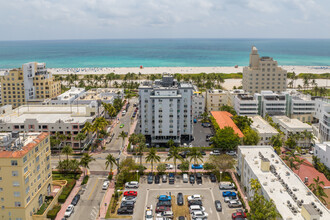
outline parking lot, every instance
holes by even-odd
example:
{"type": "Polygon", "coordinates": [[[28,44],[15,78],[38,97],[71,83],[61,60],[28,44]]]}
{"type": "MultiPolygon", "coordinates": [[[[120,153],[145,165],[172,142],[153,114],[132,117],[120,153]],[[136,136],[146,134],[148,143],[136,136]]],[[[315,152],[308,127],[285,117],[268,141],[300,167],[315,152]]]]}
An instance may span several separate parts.
{"type": "Polygon", "coordinates": [[[194,139],[191,144],[192,144],[193,147],[207,147],[209,146],[209,142],[206,141],[206,135],[211,134],[212,134],[211,128],[207,128],[202,126],[202,123],[198,121],[198,122],[193,124],[193,133],[194,139]]]}
{"type": "MultiPolygon", "coordinates": [[[[135,204],[134,210],[133,219],[145,219],[145,213],[146,207],[150,207],[152,204],[154,215],[155,216],[156,203],[157,205],[159,195],[171,195],[176,197],[179,192],[183,193],[184,197],[189,196],[194,194],[198,194],[202,196],[202,200],[205,210],[208,214],[208,219],[231,219],[231,215],[235,212],[236,209],[230,209],[227,204],[224,200],[219,189],[219,183],[212,183],[207,175],[203,176],[203,183],[200,185],[187,183],[183,183],[182,176],[177,175],[175,180],[175,184],[164,183],[160,182],[160,184],[147,184],[147,177],[145,176],[140,178],[140,185],[138,189],[138,198],[135,204]],[[222,212],[217,212],[215,208],[214,201],[216,200],[220,200],[222,205],[222,212]]],[[[187,199],[182,207],[188,207],[187,199]]],[[[173,202],[176,203],[176,200],[173,202]]]]}

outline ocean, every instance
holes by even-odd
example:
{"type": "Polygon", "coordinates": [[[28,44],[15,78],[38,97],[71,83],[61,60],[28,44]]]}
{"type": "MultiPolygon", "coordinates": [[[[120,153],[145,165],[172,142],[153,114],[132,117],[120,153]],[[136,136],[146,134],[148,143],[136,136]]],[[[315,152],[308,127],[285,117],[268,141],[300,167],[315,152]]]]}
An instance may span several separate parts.
{"type": "Polygon", "coordinates": [[[260,56],[270,56],[277,60],[279,65],[324,66],[330,66],[330,39],[106,39],[102,40],[70,40],[24,41],[0,41],[0,69],[20,67],[24,63],[34,61],[41,62],[45,62],[48,68],[105,67],[138,67],[142,65],[145,67],[157,67],[161,66],[168,67],[174,67],[235,66],[235,65],[244,66],[248,65],[251,46],[254,45],[258,48],[260,56]]]}

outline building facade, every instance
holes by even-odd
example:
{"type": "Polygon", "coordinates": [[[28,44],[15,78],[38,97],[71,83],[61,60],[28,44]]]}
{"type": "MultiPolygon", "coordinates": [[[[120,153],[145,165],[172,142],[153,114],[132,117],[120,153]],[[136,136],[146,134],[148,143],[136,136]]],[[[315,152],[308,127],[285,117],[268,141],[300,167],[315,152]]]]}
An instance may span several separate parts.
{"type": "Polygon", "coordinates": [[[324,165],[330,169],[330,142],[325,142],[323,143],[318,143],[314,145],[314,156],[318,157],[319,158],[321,163],[326,164],[324,165]]]}
{"type": "Polygon", "coordinates": [[[0,171],[0,190],[1,204],[0,215],[3,219],[24,220],[31,220],[33,215],[42,205],[46,196],[50,195],[52,188],[52,176],[50,164],[51,151],[50,150],[50,138],[48,133],[31,133],[20,135],[14,132],[15,133],[1,133],[0,138],[1,142],[0,161],[1,170],[0,171]]]}
{"type": "Polygon", "coordinates": [[[320,142],[329,141],[330,141],[330,102],[328,99],[324,99],[320,98],[315,100],[315,110],[314,115],[313,113],[314,118],[318,120],[318,124],[316,126],[316,130],[318,134],[318,138],[320,139],[320,142]]]}
{"type": "Polygon", "coordinates": [[[252,116],[248,117],[251,118],[253,122],[251,125],[251,128],[257,132],[260,138],[258,145],[270,145],[272,136],[273,137],[280,133],[274,128],[266,121],[260,116],[258,115],[256,116],[252,116]]]}
{"type": "Polygon", "coordinates": [[[257,100],[251,95],[246,93],[244,94],[239,94],[235,96],[234,101],[234,108],[237,114],[240,115],[257,115],[258,113],[258,100],[257,100]]]}
{"type": "Polygon", "coordinates": [[[286,92],[285,92],[287,99],[287,104],[286,115],[291,118],[295,118],[302,121],[303,122],[309,122],[309,123],[313,122],[313,115],[315,111],[315,99],[308,95],[303,94],[294,90],[286,92]]]}
{"type": "Polygon", "coordinates": [[[4,73],[4,76],[1,76],[2,93],[1,93],[3,105],[11,105],[15,108],[28,102],[41,102],[45,99],[52,98],[57,96],[61,94],[61,85],[60,81],[55,81],[54,77],[51,73],[47,72],[46,68],[45,63],[41,63],[31,62],[31,63],[22,64],[22,68],[9,70],[4,73]]]}
{"type": "Polygon", "coordinates": [[[261,91],[261,93],[255,93],[254,96],[255,98],[258,102],[258,114],[262,116],[264,118],[267,113],[269,116],[280,115],[285,115],[286,113],[286,96],[283,94],[278,94],[271,91],[261,91]]]}
{"type": "Polygon", "coordinates": [[[164,74],[162,80],[157,80],[152,83],[146,82],[139,87],[139,96],[140,116],[139,114],[140,129],[141,133],[145,135],[147,141],[154,145],[164,145],[171,139],[178,144],[182,142],[191,140],[193,132],[192,125],[192,106],[193,86],[189,83],[179,83],[170,75],[164,74]]]}
{"type": "Polygon", "coordinates": [[[310,220],[318,219],[323,220],[330,219],[330,215],[329,211],[311,191],[305,184],[282,160],[274,151],[274,149],[270,146],[238,146],[238,159],[237,172],[240,177],[241,184],[245,189],[248,199],[253,198],[253,191],[251,188],[251,179],[257,179],[260,184],[261,194],[268,200],[272,199],[278,211],[282,217],[281,219],[310,220]]]}
{"type": "Polygon", "coordinates": [[[252,94],[261,92],[261,90],[270,90],[276,92],[286,91],[287,86],[287,74],[286,70],[285,70],[280,67],[278,67],[278,63],[270,57],[261,57],[259,56],[257,48],[253,46],[250,55],[250,59],[249,66],[243,68],[243,78],[242,82],[243,86],[243,90],[252,94]]]}
{"type": "Polygon", "coordinates": [[[217,89],[212,89],[214,90],[207,90],[206,95],[206,107],[208,112],[213,111],[220,111],[222,106],[227,105],[227,98],[228,96],[226,91],[217,89]]]}
{"type": "Polygon", "coordinates": [[[192,102],[192,115],[194,119],[201,118],[203,113],[205,112],[205,99],[204,95],[200,92],[196,91],[194,93],[193,91],[192,102]]]}
{"type": "Polygon", "coordinates": [[[59,95],[58,96],[47,101],[47,103],[54,105],[69,105],[73,103],[74,101],[75,100],[86,92],[84,88],[81,88],[71,87],[70,90],[67,91],[59,95]]]}

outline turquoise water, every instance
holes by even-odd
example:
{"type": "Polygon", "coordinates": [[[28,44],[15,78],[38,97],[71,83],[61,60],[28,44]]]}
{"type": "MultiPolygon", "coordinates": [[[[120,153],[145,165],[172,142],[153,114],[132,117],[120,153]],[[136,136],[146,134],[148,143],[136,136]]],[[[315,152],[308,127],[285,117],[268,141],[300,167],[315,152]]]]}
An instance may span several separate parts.
{"type": "Polygon", "coordinates": [[[137,67],[141,65],[146,67],[167,66],[232,66],[237,65],[244,66],[248,65],[249,55],[251,47],[254,44],[259,50],[260,55],[274,57],[279,63],[279,65],[305,65],[326,66],[330,66],[330,39],[137,39],[119,40],[76,40],[44,41],[0,41],[0,68],[9,68],[20,67],[23,63],[33,61],[46,62],[47,67],[52,68],[77,67],[137,67]]]}

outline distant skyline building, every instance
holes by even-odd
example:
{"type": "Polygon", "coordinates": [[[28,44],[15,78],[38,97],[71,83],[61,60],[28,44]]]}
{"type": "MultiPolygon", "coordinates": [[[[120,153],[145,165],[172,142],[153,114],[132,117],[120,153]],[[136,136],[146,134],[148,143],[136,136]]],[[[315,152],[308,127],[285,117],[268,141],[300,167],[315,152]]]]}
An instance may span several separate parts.
{"type": "Polygon", "coordinates": [[[260,57],[257,48],[253,45],[250,54],[250,59],[249,66],[243,68],[243,78],[242,82],[243,86],[243,90],[252,94],[261,92],[261,90],[270,90],[274,92],[281,92],[286,90],[287,86],[287,71],[278,66],[278,63],[270,57],[260,57]]]}
{"type": "Polygon", "coordinates": [[[52,98],[57,96],[61,94],[61,81],[55,81],[55,77],[51,73],[47,72],[46,65],[45,63],[30,62],[22,65],[22,68],[13,69],[5,72],[3,76],[0,77],[2,88],[1,96],[3,105],[11,105],[15,108],[28,102],[41,102],[45,99],[52,98]]]}
{"type": "Polygon", "coordinates": [[[153,82],[144,82],[139,88],[139,94],[140,116],[139,114],[140,129],[141,133],[145,135],[147,142],[151,142],[152,145],[157,145],[166,144],[171,138],[175,143],[179,144],[183,141],[188,141],[192,139],[193,130],[192,127],[192,107],[193,85],[189,83],[177,82],[172,75],[164,74],[161,80],[156,80],[153,82]]]}

